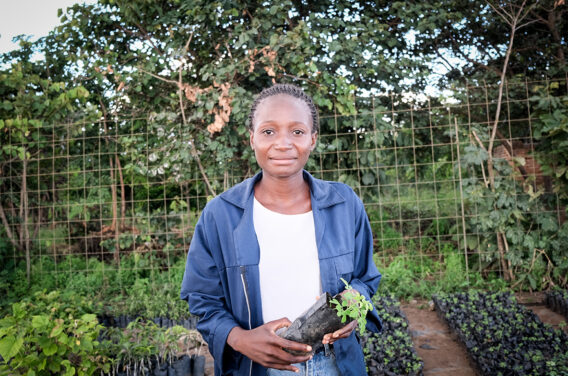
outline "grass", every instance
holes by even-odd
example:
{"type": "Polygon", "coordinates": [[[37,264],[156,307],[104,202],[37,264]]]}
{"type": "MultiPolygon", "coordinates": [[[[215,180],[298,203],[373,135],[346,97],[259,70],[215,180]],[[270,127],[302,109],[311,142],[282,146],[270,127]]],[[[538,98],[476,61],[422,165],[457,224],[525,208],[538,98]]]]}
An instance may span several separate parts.
{"type": "Polygon", "coordinates": [[[449,245],[444,245],[442,257],[437,259],[427,255],[415,254],[399,254],[389,261],[375,253],[374,261],[382,275],[382,279],[378,291],[379,295],[393,295],[401,299],[421,298],[430,299],[433,293],[449,293],[473,289],[497,291],[501,291],[508,288],[507,283],[501,278],[494,276],[485,279],[477,272],[466,273],[463,255],[449,245]]]}
{"type": "Polygon", "coordinates": [[[169,267],[167,261],[151,253],[140,254],[132,253],[122,257],[120,267],[115,264],[91,258],[72,256],[60,257],[57,265],[50,256],[44,256],[33,263],[30,284],[27,283],[24,263],[14,265],[0,273],[0,295],[4,296],[0,303],[0,312],[6,313],[12,303],[31,298],[36,292],[59,290],[63,293],[71,293],[100,303],[99,312],[111,315],[119,315],[123,314],[148,317],[168,317],[174,319],[189,316],[188,305],[179,298],[179,291],[185,267],[185,257],[171,255],[169,267]]]}

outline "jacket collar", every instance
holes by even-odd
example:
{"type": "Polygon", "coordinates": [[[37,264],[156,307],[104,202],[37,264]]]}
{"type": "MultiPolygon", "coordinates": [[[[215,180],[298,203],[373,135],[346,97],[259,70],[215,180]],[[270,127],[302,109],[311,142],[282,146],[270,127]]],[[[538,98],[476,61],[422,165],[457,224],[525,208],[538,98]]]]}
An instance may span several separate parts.
{"type": "MultiPolygon", "coordinates": [[[[344,202],[345,198],[339,193],[333,185],[319,179],[314,178],[311,174],[303,169],[303,178],[307,181],[310,188],[310,192],[312,201],[312,209],[322,209],[344,202]]],[[[254,186],[262,177],[262,170],[254,176],[233,187],[220,195],[222,199],[242,209],[245,209],[249,200],[254,193],[254,186]]]]}

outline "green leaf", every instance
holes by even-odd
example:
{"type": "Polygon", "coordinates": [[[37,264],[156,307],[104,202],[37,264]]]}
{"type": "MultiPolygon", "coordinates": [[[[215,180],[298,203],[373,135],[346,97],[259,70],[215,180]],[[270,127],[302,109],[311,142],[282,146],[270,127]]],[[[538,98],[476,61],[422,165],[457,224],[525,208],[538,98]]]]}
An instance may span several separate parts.
{"type": "Polygon", "coordinates": [[[32,317],[32,327],[38,329],[47,327],[49,325],[50,321],[48,317],[43,315],[37,315],[32,317]]]}
{"type": "Polygon", "coordinates": [[[12,336],[8,336],[0,340],[0,356],[7,362],[16,355],[19,351],[23,344],[23,338],[12,336]]]}
{"type": "Polygon", "coordinates": [[[59,336],[63,331],[63,329],[64,329],[62,325],[57,325],[59,326],[54,327],[51,332],[49,336],[51,338],[59,336]]]}
{"type": "Polygon", "coordinates": [[[73,376],[75,373],[75,368],[71,366],[68,366],[67,365],[66,370],[64,375],[67,376],[73,376]]]}
{"type": "Polygon", "coordinates": [[[362,178],[362,181],[364,185],[371,185],[375,183],[375,176],[373,173],[367,172],[369,173],[365,173],[362,178]]]}
{"type": "MultiPolygon", "coordinates": [[[[87,323],[97,323],[97,318],[95,314],[85,314],[81,316],[81,320],[85,321],[87,323]]],[[[129,239],[131,240],[130,237],[129,239]]]]}
{"type": "Polygon", "coordinates": [[[43,348],[43,352],[46,356],[50,356],[54,354],[58,351],[58,347],[56,343],[52,342],[48,344],[50,345],[43,348]]]}
{"type": "Polygon", "coordinates": [[[534,278],[531,274],[527,274],[527,277],[529,281],[530,285],[533,290],[536,289],[536,280],[534,278]]]}

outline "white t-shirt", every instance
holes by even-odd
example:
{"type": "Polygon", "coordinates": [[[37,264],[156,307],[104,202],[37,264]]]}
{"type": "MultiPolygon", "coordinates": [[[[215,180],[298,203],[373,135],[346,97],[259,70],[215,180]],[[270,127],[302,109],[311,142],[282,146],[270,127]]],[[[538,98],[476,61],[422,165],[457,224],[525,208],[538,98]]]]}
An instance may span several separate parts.
{"type": "Polygon", "coordinates": [[[312,211],[300,214],[288,215],[275,212],[264,207],[254,198],[253,221],[260,248],[260,261],[259,265],[260,287],[264,323],[285,317],[293,321],[312,305],[321,293],[321,284],[318,255],[315,234],[315,230],[312,211]]]}

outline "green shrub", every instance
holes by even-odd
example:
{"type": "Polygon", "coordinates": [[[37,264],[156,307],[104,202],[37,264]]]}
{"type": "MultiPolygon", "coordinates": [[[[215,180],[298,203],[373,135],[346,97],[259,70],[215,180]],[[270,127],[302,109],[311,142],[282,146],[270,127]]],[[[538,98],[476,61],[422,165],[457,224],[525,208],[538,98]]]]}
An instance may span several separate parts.
{"type": "Polygon", "coordinates": [[[33,300],[12,304],[12,313],[0,320],[0,354],[4,360],[0,364],[0,373],[15,375],[92,375],[99,371],[109,371],[109,365],[100,343],[97,338],[102,328],[94,314],[84,312],[94,309],[89,303],[82,299],[75,299],[70,295],[63,295],[55,291],[48,294],[42,293],[36,294],[33,300]]]}
{"type": "Polygon", "coordinates": [[[375,263],[382,275],[379,291],[382,295],[390,294],[402,299],[407,299],[417,297],[428,299],[435,293],[450,293],[472,288],[479,289],[490,289],[494,291],[501,291],[507,288],[509,284],[497,276],[490,274],[484,278],[477,272],[471,270],[466,273],[464,256],[450,244],[445,244],[441,250],[443,257],[442,261],[435,260],[431,255],[418,254],[414,252],[399,255],[387,264],[377,253],[374,258],[375,263]]]}

